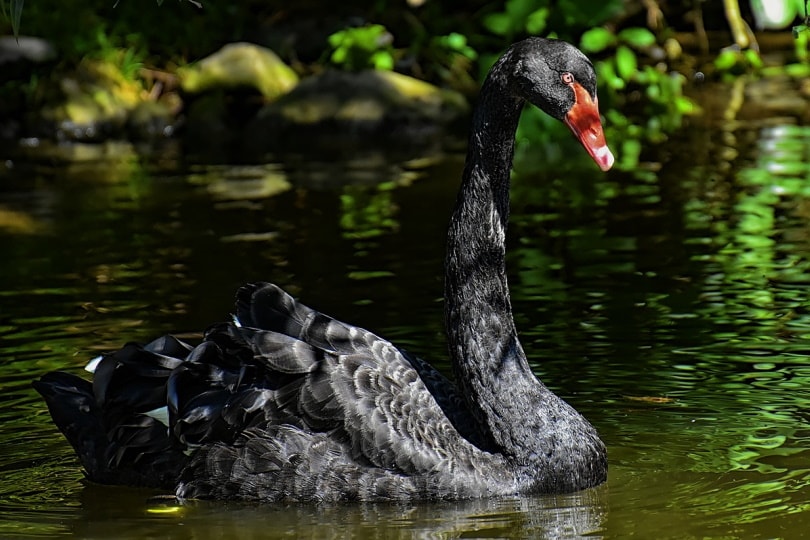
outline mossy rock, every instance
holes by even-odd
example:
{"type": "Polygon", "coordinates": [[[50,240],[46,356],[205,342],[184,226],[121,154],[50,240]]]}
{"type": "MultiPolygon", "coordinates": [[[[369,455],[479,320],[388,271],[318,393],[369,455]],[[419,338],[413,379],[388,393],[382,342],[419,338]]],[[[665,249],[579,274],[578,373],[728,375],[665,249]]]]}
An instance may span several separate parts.
{"type": "Polygon", "coordinates": [[[265,144],[272,150],[277,147],[306,149],[310,147],[317,152],[320,147],[361,144],[372,146],[384,146],[389,144],[432,145],[449,125],[468,115],[468,105],[464,97],[456,92],[439,88],[429,83],[394,72],[370,71],[355,73],[328,71],[304,80],[294,89],[274,102],[265,105],[248,128],[246,144],[265,144]]]}
{"type": "Polygon", "coordinates": [[[61,77],[52,83],[56,91],[49,92],[50,96],[40,110],[42,128],[47,132],[53,132],[57,138],[86,141],[99,140],[110,137],[122,137],[130,115],[146,98],[146,93],[138,80],[126,78],[120,71],[119,67],[111,63],[98,60],[83,60],[74,73],[61,77]]]}
{"type": "Polygon", "coordinates": [[[26,114],[26,131],[33,136],[81,142],[98,142],[108,139],[148,140],[165,138],[173,134],[176,121],[176,112],[180,107],[177,95],[173,93],[166,94],[156,101],[143,86],[143,82],[134,75],[126,76],[114,60],[84,59],[73,72],[66,73],[57,72],[42,83],[37,98],[40,107],[26,114]]]}
{"type": "Polygon", "coordinates": [[[233,43],[225,46],[220,50],[192,65],[178,70],[183,91],[190,94],[197,94],[213,90],[230,89],[246,87],[255,89],[268,100],[272,100],[286,93],[297,84],[298,78],[295,72],[289,67],[271,50],[248,43],[233,43]]]}
{"type": "Polygon", "coordinates": [[[302,125],[336,121],[349,124],[362,123],[380,124],[393,117],[419,121],[443,122],[467,109],[466,102],[460,94],[439,88],[429,83],[394,72],[378,71],[367,71],[356,73],[329,71],[305,80],[290,93],[264,108],[261,114],[265,116],[276,116],[285,123],[302,125]]]}
{"type": "Polygon", "coordinates": [[[40,38],[28,36],[20,36],[16,38],[12,36],[0,36],[0,84],[10,81],[24,81],[29,79],[32,75],[47,66],[51,66],[58,59],[55,47],[48,41],[40,38]]]}

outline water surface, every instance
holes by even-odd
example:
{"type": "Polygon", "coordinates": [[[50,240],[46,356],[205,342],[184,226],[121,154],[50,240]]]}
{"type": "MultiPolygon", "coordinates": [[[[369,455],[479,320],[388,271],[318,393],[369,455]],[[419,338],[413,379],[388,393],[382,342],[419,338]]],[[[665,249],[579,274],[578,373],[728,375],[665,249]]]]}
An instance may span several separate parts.
{"type": "Polygon", "coordinates": [[[516,321],[537,375],[590,419],[608,444],[610,469],[607,485],[570,495],[438,504],[383,504],[331,506],[192,503],[179,507],[156,492],[86,485],[70,448],[54,426],[29,381],[57,367],[78,373],[89,358],[129,341],[145,341],[169,331],[194,340],[207,325],[228,316],[235,288],[245,281],[270,279],[322,312],[375,331],[446,369],[441,303],[444,232],[461,172],[462,156],[451,154],[395,163],[371,154],[348,156],[342,164],[292,157],[250,165],[212,165],[190,158],[176,143],[142,153],[127,145],[13,148],[0,163],[0,537],[32,536],[226,538],[598,537],[609,538],[798,537],[810,528],[810,465],[808,415],[810,400],[810,272],[810,128],[789,117],[695,122],[665,144],[649,150],[637,171],[602,174],[588,167],[562,173],[516,174],[508,260],[516,321]]]}

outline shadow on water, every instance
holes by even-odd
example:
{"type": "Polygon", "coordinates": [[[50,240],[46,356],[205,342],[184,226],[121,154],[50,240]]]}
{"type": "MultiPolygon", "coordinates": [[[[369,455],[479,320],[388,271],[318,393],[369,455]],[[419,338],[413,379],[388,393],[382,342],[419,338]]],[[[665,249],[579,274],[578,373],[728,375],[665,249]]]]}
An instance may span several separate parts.
{"type": "Polygon", "coordinates": [[[284,162],[226,166],[186,162],[182,150],[172,145],[142,155],[126,145],[20,149],[0,171],[0,438],[0,536],[36,536],[225,538],[234,536],[338,538],[459,537],[793,537],[810,529],[810,468],[808,414],[810,407],[810,312],[807,308],[810,242],[810,129],[787,117],[744,118],[726,111],[683,130],[675,139],[653,150],[638,170],[600,175],[590,170],[515,176],[508,262],[517,324],[538,376],[596,424],[608,444],[611,467],[608,485],[573,495],[449,504],[379,505],[323,507],[195,503],[177,507],[144,491],[84,485],[76,460],[28,384],[41,373],[58,368],[75,371],[99,352],[171,331],[195,339],[208,324],[228,316],[234,290],[244,281],[270,279],[326,313],[371,329],[446,369],[441,304],[444,233],[463,164],[458,154],[395,162],[371,156],[328,164],[296,156],[284,162]]]}

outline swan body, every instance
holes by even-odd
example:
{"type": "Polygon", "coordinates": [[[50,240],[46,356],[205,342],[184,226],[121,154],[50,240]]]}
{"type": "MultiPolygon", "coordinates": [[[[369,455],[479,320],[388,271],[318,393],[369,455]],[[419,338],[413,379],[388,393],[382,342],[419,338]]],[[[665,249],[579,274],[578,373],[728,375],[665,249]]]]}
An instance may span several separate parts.
{"type": "Polygon", "coordinates": [[[337,321],[300,303],[272,283],[249,284],[238,290],[234,320],[210,327],[197,347],[167,335],[146,345],[130,344],[93,362],[93,382],[61,371],[47,374],[33,384],[44,397],[56,425],[74,447],[91,482],[145,486],[174,490],[178,497],[272,501],[308,501],[450,499],[574,491],[604,483],[607,473],[606,449],[593,426],[534,376],[518,339],[512,315],[504,263],[510,174],[516,125],[524,102],[529,101],[567,124],[599,166],[606,171],[614,161],[605,143],[597,110],[595,76],[589,60],[571,45],[560,41],[531,38],[511,46],[492,69],[483,86],[473,124],[464,175],[448,235],[445,288],[447,333],[455,383],[425,362],[368,331],[337,321]]]}

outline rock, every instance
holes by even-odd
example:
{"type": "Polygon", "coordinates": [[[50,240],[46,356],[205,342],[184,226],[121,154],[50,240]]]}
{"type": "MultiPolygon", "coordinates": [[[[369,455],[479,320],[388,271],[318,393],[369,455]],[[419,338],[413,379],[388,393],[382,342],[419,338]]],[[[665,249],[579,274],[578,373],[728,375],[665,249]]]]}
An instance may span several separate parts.
{"type": "Polygon", "coordinates": [[[135,106],[130,112],[127,119],[127,131],[130,139],[135,140],[152,140],[170,137],[174,132],[175,117],[171,106],[162,101],[142,101],[135,106]]]}
{"type": "Polygon", "coordinates": [[[232,140],[234,136],[234,127],[228,124],[233,115],[228,114],[228,103],[223,91],[206,93],[188,103],[184,112],[185,118],[181,132],[186,152],[198,159],[204,161],[208,158],[214,162],[228,161],[227,153],[232,144],[232,140]]]}
{"type": "Polygon", "coordinates": [[[42,64],[56,59],[56,51],[53,45],[49,42],[40,38],[25,36],[21,36],[17,39],[11,36],[0,36],[0,72],[4,72],[7,69],[9,64],[19,63],[42,64]]]}
{"type": "Polygon", "coordinates": [[[217,89],[253,88],[268,100],[272,100],[286,93],[297,84],[298,78],[294,71],[285,64],[281,60],[272,50],[248,43],[233,43],[226,46],[195,64],[178,70],[182,88],[186,93],[197,94],[217,89]]]}
{"type": "Polygon", "coordinates": [[[339,148],[361,144],[374,147],[403,144],[416,146],[431,145],[450,124],[465,116],[468,110],[467,102],[462,95],[395,72],[369,71],[355,73],[328,71],[302,81],[294,90],[274,102],[264,106],[247,130],[246,144],[262,144],[270,151],[277,148],[321,151],[325,147],[339,148]]]}
{"type": "Polygon", "coordinates": [[[61,78],[54,83],[56,98],[49,98],[38,114],[39,118],[34,135],[63,140],[86,142],[98,142],[109,138],[116,139],[128,138],[139,139],[162,138],[171,135],[174,119],[173,108],[166,104],[153,101],[138,80],[126,77],[114,63],[84,59],[74,72],[61,78]]]}

